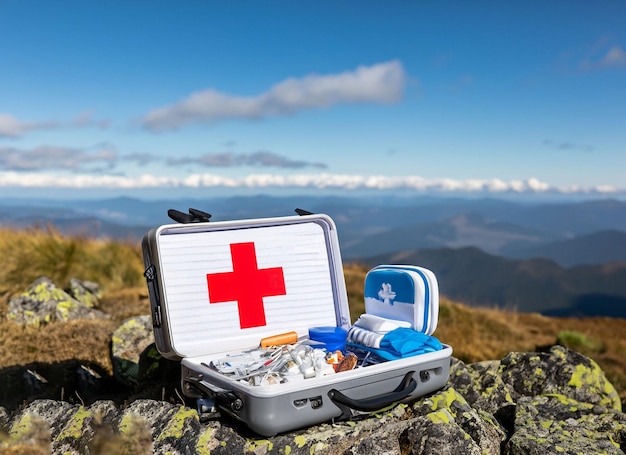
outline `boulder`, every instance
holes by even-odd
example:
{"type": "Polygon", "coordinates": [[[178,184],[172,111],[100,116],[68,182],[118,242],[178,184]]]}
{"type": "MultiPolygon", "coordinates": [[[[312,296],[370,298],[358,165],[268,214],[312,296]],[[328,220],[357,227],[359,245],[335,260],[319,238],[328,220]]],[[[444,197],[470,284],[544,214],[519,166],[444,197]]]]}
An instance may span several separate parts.
{"type": "Polygon", "coordinates": [[[502,410],[514,404],[511,386],[503,381],[500,371],[500,361],[485,361],[467,365],[457,359],[453,359],[451,366],[449,383],[461,393],[470,405],[487,413],[495,415],[502,410]]]}
{"type": "Polygon", "coordinates": [[[133,388],[151,386],[165,382],[179,381],[180,363],[170,361],[162,357],[156,348],[150,314],[130,318],[124,321],[113,333],[111,347],[111,355],[114,377],[122,384],[133,388]]]}
{"type": "MultiPolygon", "coordinates": [[[[475,449],[480,453],[498,453],[501,443],[507,438],[504,428],[494,419],[492,415],[478,408],[472,408],[461,394],[451,387],[418,401],[413,405],[413,409],[418,415],[422,415],[429,420],[428,425],[438,427],[436,431],[442,444],[452,447],[444,442],[459,435],[463,435],[459,440],[464,442],[464,449],[458,448],[463,453],[472,453],[475,449]]],[[[429,436],[428,440],[432,444],[433,438],[429,436]]],[[[421,448],[415,453],[423,453],[421,448]]]]}
{"type": "MultiPolygon", "coordinates": [[[[61,321],[65,322],[78,319],[105,319],[110,317],[104,313],[85,304],[55,285],[48,277],[41,277],[31,284],[25,292],[11,299],[9,303],[8,319],[20,324],[40,326],[55,321],[61,321]]],[[[95,302],[90,299],[90,303],[95,302]]]]}
{"type": "MultiPolygon", "coordinates": [[[[111,353],[113,366],[113,370],[115,378],[124,384],[133,387],[138,385],[141,381],[140,366],[140,360],[144,352],[154,345],[154,337],[150,315],[144,315],[130,318],[124,321],[114,332],[112,336],[111,353]]],[[[154,359],[157,363],[156,367],[158,367],[158,359],[154,359]]],[[[144,367],[144,371],[152,369],[144,367]]]]}
{"type": "Polygon", "coordinates": [[[509,455],[542,455],[548,453],[613,454],[623,454],[626,447],[626,415],[613,409],[578,401],[563,395],[545,395],[533,397],[523,397],[518,400],[515,416],[515,430],[504,451],[509,455]]]}
{"type": "Polygon", "coordinates": [[[573,350],[558,345],[551,348],[548,352],[532,353],[512,352],[500,361],[499,374],[504,382],[508,385],[513,399],[516,400],[523,396],[535,396],[547,394],[560,394],[583,403],[596,404],[621,411],[621,402],[618,394],[601,369],[593,360],[573,350]]]}

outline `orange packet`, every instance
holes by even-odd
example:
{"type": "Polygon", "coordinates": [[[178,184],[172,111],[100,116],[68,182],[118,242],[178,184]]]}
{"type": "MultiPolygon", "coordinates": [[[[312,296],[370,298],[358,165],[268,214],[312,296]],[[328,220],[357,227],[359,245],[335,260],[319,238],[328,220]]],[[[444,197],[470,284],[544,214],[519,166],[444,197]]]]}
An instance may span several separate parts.
{"type": "Polygon", "coordinates": [[[297,332],[293,331],[285,333],[267,337],[261,339],[260,343],[261,347],[266,348],[266,347],[283,345],[296,343],[298,338],[297,332]]]}

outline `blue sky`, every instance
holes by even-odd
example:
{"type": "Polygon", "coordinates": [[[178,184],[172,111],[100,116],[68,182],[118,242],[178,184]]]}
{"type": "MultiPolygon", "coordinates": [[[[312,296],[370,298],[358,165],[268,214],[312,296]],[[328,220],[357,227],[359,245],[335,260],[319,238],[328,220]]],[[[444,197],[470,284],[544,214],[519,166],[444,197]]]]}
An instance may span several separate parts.
{"type": "Polygon", "coordinates": [[[0,5],[0,194],[7,195],[149,194],[155,196],[249,192],[286,194],[325,190],[358,192],[362,190],[455,194],[575,194],[620,197],[626,195],[626,1],[481,2],[351,2],[73,1],[1,0],[0,5]]]}

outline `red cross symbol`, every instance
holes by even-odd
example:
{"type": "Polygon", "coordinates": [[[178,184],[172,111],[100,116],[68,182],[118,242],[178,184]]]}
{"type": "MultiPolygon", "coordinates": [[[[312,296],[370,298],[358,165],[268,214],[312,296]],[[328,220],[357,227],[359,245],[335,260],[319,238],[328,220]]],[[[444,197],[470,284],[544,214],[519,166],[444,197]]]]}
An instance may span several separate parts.
{"type": "Polygon", "coordinates": [[[259,269],[257,264],[255,247],[254,242],[230,244],[233,268],[233,272],[226,272],[207,274],[207,279],[210,304],[233,301],[237,301],[240,324],[241,329],[266,325],[263,297],[286,295],[283,271],[282,267],[259,269]]]}

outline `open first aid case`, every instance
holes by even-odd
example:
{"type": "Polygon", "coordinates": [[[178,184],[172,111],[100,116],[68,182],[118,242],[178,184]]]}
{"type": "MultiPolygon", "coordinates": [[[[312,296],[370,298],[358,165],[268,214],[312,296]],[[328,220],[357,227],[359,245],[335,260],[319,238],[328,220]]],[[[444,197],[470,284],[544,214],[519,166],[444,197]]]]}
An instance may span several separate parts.
{"type": "MultiPolygon", "coordinates": [[[[293,346],[278,346],[266,358],[258,354],[260,340],[279,334],[291,334],[306,346],[311,328],[332,328],[349,332],[351,324],[336,227],[332,219],[325,214],[306,214],[301,216],[214,222],[205,221],[163,225],[151,230],[144,236],[142,247],[150,300],[156,346],[164,357],[181,362],[182,393],[191,398],[207,399],[220,410],[241,421],[258,434],[267,436],[365,412],[371,412],[430,393],[444,386],[448,379],[452,349],[446,345],[435,351],[399,359],[368,364],[362,363],[347,371],[308,375],[295,355],[293,346]],[[257,371],[270,371],[268,364],[285,357],[298,363],[304,375],[295,375],[293,380],[267,382],[266,374],[257,385],[242,379],[241,367],[255,354],[257,371]],[[239,374],[225,374],[228,367],[239,374]]],[[[418,300],[400,299],[393,289],[393,277],[384,276],[392,266],[373,274],[369,281],[382,294],[383,298],[366,298],[366,310],[381,317],[402,318],[417,330],[431,334],[436,326],[438,299],[436,279],[414,271],[394,271],[416,276],[418,300]]]]}

